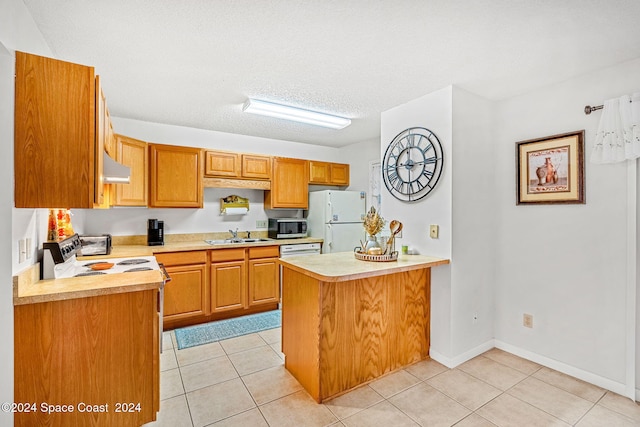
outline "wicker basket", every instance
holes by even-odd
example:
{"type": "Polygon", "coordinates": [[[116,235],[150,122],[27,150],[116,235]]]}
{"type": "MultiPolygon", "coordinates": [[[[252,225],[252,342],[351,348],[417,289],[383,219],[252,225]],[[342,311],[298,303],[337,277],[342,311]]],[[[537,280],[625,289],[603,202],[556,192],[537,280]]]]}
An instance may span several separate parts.
{"type": "Polygon", "coordinates": [[[390,254],[382,255],[373,255],[367,254],[360,252],[355,251],[354,254],[356,259],[364,261],[377,262],[383,262],[396,261],[398,257],[398,253],[399,252],[395,251],[390,254]]]}

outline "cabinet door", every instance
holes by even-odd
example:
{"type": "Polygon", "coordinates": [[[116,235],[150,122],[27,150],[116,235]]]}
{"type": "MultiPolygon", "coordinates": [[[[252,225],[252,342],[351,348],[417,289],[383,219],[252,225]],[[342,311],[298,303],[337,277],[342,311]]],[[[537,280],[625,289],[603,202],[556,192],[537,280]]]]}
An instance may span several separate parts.
{"type": "Polygon", "coordinates": [[[344,186],[348,186],[350,182],[349,164],[330,163],[330,180],[331,184],[335,185],[344,186]]]}
{"type": "Polygon", "coordinates": [[[149,207],[169,207],[192,208],[203,208],[203,186],[202,182],[203,174],[203,160],[202,150],[196,148],[155,144],[149,144],[150,174],[149,207]]]}
{"type": "Polygon", "coordinates": [[[246,277],[245,273],[246,269],[246,261],[239,261],[219,262],[211,264],[211,290],[212,298],[211,302],[212,312],[219,312],[246,308],[246,277]]]}
{"type": "Polygon", "coordinates": [[[147,206],[148,182],[148,150],[146,142],[123,136],[117,134],[116,139],[116,160],[131,169],[130,184],[114,184],[115,196],[114,205],[121,206],[147,206]]]}
{"type": "Polygon", "coordinates": [[[221,151],[205,151],[205,175],[209,176],[230,177],[239,177],[241,169],[240,156],[238,153],[221,151]]]}
{"type": "Polygon", "coordinates": [[[206,264],[198,265],[166,266],[166,270],[171,277],[171,281],[166,284],[164,296],[164,308],[163,319],[167,321],[203,316],[206,314],[207,289],[206,270],[206,264]]]}
{"type": "Polygon", "coordinates": [[[277,303],[280,297],[279,274],[279,266],[277,262],[278,258],[268,258],[264,259],[255,259],[249,261],[249,306],[253,306],[268,303],[277,303]]]}
{"type": "Polygon", "coordinates": [[[330,177],[331,167],[330,163],[326,162],[313,161],[309,161],[309,173],[310,171],[309,180],[310,184],[330,184],[330,177]]]}
{"type": "Polygon", "coordinates": [[[289,208],[308,209],[308,196],[309,168],[307,160],[275,157],[272,164],[273,168],[271,190],[265,192],[265,208],[289,208]]]}
{"type": "Polygon", "coordinates": [[[14,154],[14,182],[15,206],[19,208],[50,208],[54,207],[77,208],[90,208],[94,207],[95,156],[96,82],[93,68],[16,51],[14,154]]]}
{"type": "Polygon", "coordinates": [[[95,159],[94,198],[94,204],[98,207],[105,208],[105,193],[105,188],[103,172],[103,153],[105,149],[105,144],[109,136],[108,131],[110,125],[107,107],[106,103],[106,99],[102,90],[100,80],[100,76],[96,76],[95,81],[96,106],[95,133],[95,159]]]}
{"type": "Polygon", "coordinates": [[[242,177],[256,179],[271,179],[271,157],[246,154],[242,154],[242,177]]]}

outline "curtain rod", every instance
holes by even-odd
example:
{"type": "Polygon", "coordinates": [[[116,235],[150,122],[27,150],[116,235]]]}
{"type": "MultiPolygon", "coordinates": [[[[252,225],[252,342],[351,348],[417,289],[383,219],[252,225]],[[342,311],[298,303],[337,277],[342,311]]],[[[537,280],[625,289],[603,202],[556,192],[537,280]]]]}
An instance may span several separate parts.
{"type": "Polygon", "coordinates": [[[605,105],[593,106],[594,107],[587,105],[584,109],[585,114],[588,115],[597,110],[603,109],[603,106],[605,105]]]}
{"type": "MultiPolygon", "coordinates": [[[[594,106],[593,107],[588,105],[584,107],[584,111],[587,116],[588,115],[595,111],[602,109],[604,105],[594,106]]],[[[631,103],[632,101],[630,100],[629,102],[631,103]]]]}

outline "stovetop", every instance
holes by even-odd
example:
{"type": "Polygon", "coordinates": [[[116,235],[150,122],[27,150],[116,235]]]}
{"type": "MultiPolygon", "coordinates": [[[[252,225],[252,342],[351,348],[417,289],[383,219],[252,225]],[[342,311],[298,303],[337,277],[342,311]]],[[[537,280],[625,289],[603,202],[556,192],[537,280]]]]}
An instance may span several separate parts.
{"type": "Polygon", "coordinates": [[[74,255],[63,263],[56,264],[54,268],[54,275],[56,279],[64,278],[112,274],[141,271],[161,270],[154,256],[118,258],[110,258],[86,260],[79,261],[74,255]],[[91,268],[92,265],[101,264],[114,264],[108,268],[95,270],[91,268]]]}

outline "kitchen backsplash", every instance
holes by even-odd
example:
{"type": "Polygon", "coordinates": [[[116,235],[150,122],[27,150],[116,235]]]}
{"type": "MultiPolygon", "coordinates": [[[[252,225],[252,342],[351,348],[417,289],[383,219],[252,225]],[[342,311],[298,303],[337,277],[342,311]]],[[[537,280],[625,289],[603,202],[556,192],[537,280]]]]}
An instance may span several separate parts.
{"type": "Polygon", "coordinates": [[[257,221],[266,221],[269,216],[300,217],[304,214],[302,210],[283,210],[273,211],[264,209],[264,191],[247,189],[230,189],[204,188],[204,207],[200,209],[156,209],[128,207],[114,208],[103,210],[90,210],[78,209],[72,210],[72,220],[74,228],[80,234],[110,233],[115,236],[140,235],[146,235],[147,218],[156,218],[164,221],[165,229],[165,235],[216,232],[226,232],[230,229],[242,231],[266,231],[267,227],[257,228],[257,221]],[[250,209],[246,215],[220,215],[220,199],[230,195],[236,195],[249,199],[250,209]]]}

